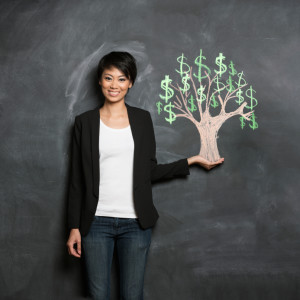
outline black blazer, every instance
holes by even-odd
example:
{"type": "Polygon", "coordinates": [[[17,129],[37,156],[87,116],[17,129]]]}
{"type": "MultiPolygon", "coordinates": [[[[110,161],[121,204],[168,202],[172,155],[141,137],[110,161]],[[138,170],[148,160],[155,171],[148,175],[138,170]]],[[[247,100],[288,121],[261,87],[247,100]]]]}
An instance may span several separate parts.
{"type": "MultiPolygon", "coordinates": [[[[99,124],[100,120],[99,109],[103,104],[96,108],[85,112],[75,117],[75,121],[72,146],[71,175],[69,189],[67,215],[69,229],[74,228],[79,228],[82,236],[86,235],[94,218],[98,202],[100,173],[99,170],[99,140],[100,128],[99,124]]],[[[134,142],[134,163],[133,170],[134,202],[135,208],[139,223],[143,229],[151,227],[155,224],[159,216],[157,211],[153,204],[151,183],[163,179],[167,179],[190,174],[187,157],[167,164],[157,164],[156,155],[156,143],[152,119],[149,112],[140,108],[134,107],[125,103],[127,110],[133,138],[134,142]]]]}

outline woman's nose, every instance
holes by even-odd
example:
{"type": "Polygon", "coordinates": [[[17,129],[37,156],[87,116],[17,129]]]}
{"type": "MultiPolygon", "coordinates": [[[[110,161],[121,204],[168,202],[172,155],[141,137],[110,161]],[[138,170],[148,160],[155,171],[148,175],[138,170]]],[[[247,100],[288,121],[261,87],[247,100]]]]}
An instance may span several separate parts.
{"type": "Polygon", "coordinates": [[[114,80],[112,81],[110,86],[112,87],[110,88],[114,88],[117,87],[117,82],[114,80]]]}

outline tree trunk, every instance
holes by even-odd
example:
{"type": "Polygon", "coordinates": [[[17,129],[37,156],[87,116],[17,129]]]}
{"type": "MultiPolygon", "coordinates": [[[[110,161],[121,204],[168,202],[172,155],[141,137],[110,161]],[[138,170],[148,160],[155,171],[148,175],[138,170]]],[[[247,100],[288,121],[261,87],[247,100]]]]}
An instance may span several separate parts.
{"type": "Polygon", "coordinates": [[[201,147],[200,150],[200,156],[201,156],[208,160],[212,162],[217,160],[221,158],[220,157],[218,150],[217,143],[217,138],[218,130],[213,126],[208,128],[205,126],[201,126],[197,129],[199,130],[201,147]]]}

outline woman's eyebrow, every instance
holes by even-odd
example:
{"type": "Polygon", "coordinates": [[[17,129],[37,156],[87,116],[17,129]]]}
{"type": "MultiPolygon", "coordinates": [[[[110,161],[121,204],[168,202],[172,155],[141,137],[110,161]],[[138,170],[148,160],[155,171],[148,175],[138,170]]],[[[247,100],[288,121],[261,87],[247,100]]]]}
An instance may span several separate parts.
{"type": "MultiPolygon", "coordinates": [[[[114,76],[108,73],[103,74],[105,75],[109,75],[113,77],[114,76]]],[[[119,77],[126,76],[124,75],[119,75],[121,76],[117,76],[119,77]]]]}

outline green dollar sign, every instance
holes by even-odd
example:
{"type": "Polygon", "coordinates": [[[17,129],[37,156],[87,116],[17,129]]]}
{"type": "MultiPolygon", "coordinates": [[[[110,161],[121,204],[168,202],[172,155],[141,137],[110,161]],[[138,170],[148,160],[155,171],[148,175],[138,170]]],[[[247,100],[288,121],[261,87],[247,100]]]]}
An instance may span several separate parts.
{"type": "Polygon", "coordinates": [[[244,122],[245,118],[242,116],[239,118],[241,122],[241,128],[243,129],[245,126],[245,120],[244,122]]]}
{"type": "Polygon", "coordinates": [[[235,82],[237,84],[237,88],[238,88],[243,85],[246,84],[246,81],[243,77],[242,79],[243,75],[243,71],[240,73],[238,73],[238,78],[239,78],[238,82],[239,83],[235,82]]]}
{"type": "Polygon", "coordinates": [[[242,90],[238,90],[236,93],[236,95],[238,98],[239,99],[235,100],[237,104],[238,103],[240,106],[244,101],[244,97],[242,95],[242,90]]]}
{"type": "MultiPolygon", "coordinates": [[[[239,78],[238,82],[234,82],[237,84],[237,88],[239,88],[243,85],[246,84],[246,80],[243,77],[243,71],[240,73],[238,73],[238,78],[239,78]]],[[[244,102],[244,97],[242,96],[242,92],[243,93],[241,89],[239,89],[236,93],[237,98],[238,96],[238,100],[234,100],[240,105],[244,102]]]]}
{"type": "Polygon", "coordinates": [[[229,87],[226,87],[227,91],[231,92],[235,90],[234,86],[233,85],[233,81],[231,76],[230,74],[228,80],[226,80],[226,83],[229,84],[229,87]]]}
{"type": "Polygon", "coordinates": [[[171,124],[172,124],[172,122],[176,120],[176,116],[174,112],[171,111],[173,107],[174,109],[175,105],[173,105],[170,101],[168,104],[164,106],[164,111],[168,112],[169,114],[169,118],[165,118],[165,120],[171,124]]]}
{"type": "Polygon", "coordinates": [[[174,93],[174,91],[169,85],[172,81],[173,80],[169,79],[169,75],[165,75],[165,79],[161,81],[161,88],[165,91],[165,95],[163,95],[159,94],[160,98],[164,100],[165,100],[166,104],[167,103],[169,99],[173,97],[174,93]]]}
{"type": "Polygon", "coordinates": [[[217,91],[219,95],[221,93],[219,92],[225,88],[225,84],[223,84],[223,83],[219,81],[219,76],[217,75],[213,81],[216,82],[217,88],[216,90],[214,87],[214,91],[217,91]],[[223,87],[220,87],[221,86],[223,87]]]}
{"type": "Polygon", "coordinates": [[[218,75],[219,76],[221,77],[223,73],[225,73],[227,69],[227,67],[223,62],[223,61],[225,58],[222,53],[219,53],[219,55],[216,59],[215,62],[219,67],[219,71],[215,70],[214,70],[218,75]]]}
{"type": "Polygon", "coordinates": [[[184,86],[183,88],[180,88],[182,92],[183,93],[184,93],[190,89],[190,85],[187,83],[187,79],[188,80],[190,79],[188,74],[186,72],[185,76],[182,77],[182,82],[184,86]]]}
{"type": "Polygon", "coordinates": [[[156,105],[158,110],[158,115],[160,115],[160,114],[162,110],[161,106],[162,108],[162,104],[159,100],[157,103],[156,101],[156,105]]]}
{"type": "Polygon", "coordinates": [[[206,57],[202,55],[202,49],[200,49],[200,55],[197,57],[196,58],[194,62],[198,67],[198,74],[193,73],[193,75],[197,78],[200,83],[202,81],[200,80],[207,77],[206,75],[202,76],[201,77],[202,68],[205,68],[207,71],[208,75],[211,74],[211,71],[208,66],[202,63],[202,60],[206,60],[206,57]]]}
{"type": "Polygon", "coordinates": [[[256,107],[258,102],[256,98],[253,97],[253,92],[255,92],[256,94],[256,92],[252,87],[251,85],[250,88],[245,92],[246,96],[250,98],[250,106],[246,105],[245,107],[250,109],[251,110],[255,107],[256,107]],[[249,96],[247,92],[251,93],[250,94],[249,96]]]}
{"type": "Polygon", "coordinates": [[[192,94],[191,96],[188,100],[188,101],[191,105],[191,106],[187,108],[192,112],[196,111],[196,109],[197,109],[195,104],[194,103],[195,99],[194,98],[192,94]]]}
{"type": "Polygon", "coordinates": [[[229,62],[231,63],[227,66],[230,68],[229,74],[233,76],[236,74],[237,74],[237,72],[235,68],[234,69],[234,65],[232,61],[229,62]]]}
{"type": "Polygon", "coordinates": [[[178,63],[179,61],[180,66],[180,70],[176,70],[175,68],[175,71],[179,73],[181,77],[186,73],[190,71],[190,66],[186,63],[182,61],[187,58],[184,57],[184,56],[183,52],[182,55],[177,58],[178,63]],[[188,68],[185,70],[183,70],[183,68],[184,66],[188,68]]]}
{"type": "Polygon", "coordinates": [[[253,112],[250,119],[251,119],[252,123],[253,124],[249,124],[249,127],[253,129],[254,130],[258,128],[258,123],[254,120],[257,118],[254,114],[254,112],[253,112]]]}
{"type": "Polygon", "coordinates": [[[211,98],[212,100],[210,105],[215,108],[219,106],[219,103],[216,101],[215,96],[216,95],[212,95],[211,98]]]}
{"type": "Polygon", "coordinates": [[[197,90],[197,94],[200,95],[200,99],[198,99],[196,100],[201,102],[199,103],[201,103],[206,100],[206,95],[203,93],[205,89],[204,86],[200,86],[199,90],[198,88],[197,90]]]}

